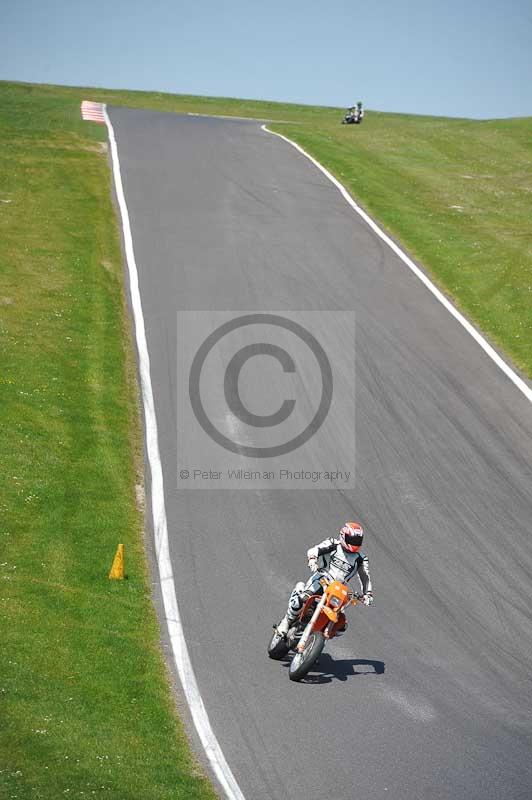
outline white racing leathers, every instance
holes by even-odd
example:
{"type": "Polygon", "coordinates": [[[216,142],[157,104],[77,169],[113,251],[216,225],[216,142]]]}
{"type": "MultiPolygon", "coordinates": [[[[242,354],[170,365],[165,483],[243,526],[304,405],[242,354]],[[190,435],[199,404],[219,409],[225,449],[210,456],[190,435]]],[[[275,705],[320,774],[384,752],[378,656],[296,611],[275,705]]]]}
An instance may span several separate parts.
{"type": "Polygon", "coordinates": [[[347,582],[356,574],[359,579],[363,594],[371,592],[372,588],[368,559],[362,552],[352,553],[344,550],[340,543],[340,538],[328,538],[308,550],[307,555],[308,560],[317,559],[320,571],[313,573],[306,583],[298,582],[291,593],[286,616],[287,621],[291,624],[295,621],[307,597],[313,594],[321,594],[323,589],[319,582],[324,572],[332,579],[347,582]]]}

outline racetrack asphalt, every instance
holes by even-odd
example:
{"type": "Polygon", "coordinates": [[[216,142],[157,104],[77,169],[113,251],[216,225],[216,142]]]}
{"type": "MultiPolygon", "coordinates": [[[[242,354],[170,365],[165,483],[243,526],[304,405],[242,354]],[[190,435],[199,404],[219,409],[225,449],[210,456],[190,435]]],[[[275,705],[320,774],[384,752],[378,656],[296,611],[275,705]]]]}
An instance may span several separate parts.
{"type": "MultiPolygon", "coordinates": [[[[172,562],[187,644],[212,726],[246,800],[316,800],[325,796],[404,800],[483,799],[528,800],[532,795],[532,409],[528,401],[388,247],[354,213],[331,183],[289,144],[261,130],[257,123],[109,108],[117,140],[137,262],[158,424],[172,562]],[[354,489],[178,489],[179,398],[189,375],[178,374],[177,311],[355,311],[356,326],[356,481],[354,489]],[[292,585],[306,576],[306,550],[352,517],[363,522],[375,594],[374,607],[352,609],[346,635],[330,643],[306,682],[290,683],[285,662],[270,661],[265,653],[272,625],[283,614],[292,585]]],[[[212,442],[197,425],[197,464],[212,451],[212,442]]],[[[332,428],[330,446],[343,452],[341,423],[332,428]]],[[[265,363],[266,383],[276,368],[265,363]]],[[[323,321],[316,333],[327,336],[323,321]]]]}

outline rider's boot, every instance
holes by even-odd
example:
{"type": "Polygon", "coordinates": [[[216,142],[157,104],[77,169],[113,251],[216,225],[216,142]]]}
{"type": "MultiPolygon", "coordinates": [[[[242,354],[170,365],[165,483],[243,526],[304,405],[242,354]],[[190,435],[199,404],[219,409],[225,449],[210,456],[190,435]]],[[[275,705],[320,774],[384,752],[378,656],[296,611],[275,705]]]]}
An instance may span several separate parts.
{"type": "Polygon", "coordinates": [[[286,614],[277,626],[278,633],[286,638],[288,633],[289,629],[293,623],[294,620],[289,618],[286,614]]]}
{"type": "Polygon", "coordinates": [[[304,582],[298,582],[290,595],[288,607],[286,614],[277,626],[277,632],[285,637],[287,634],[290,628],[296,620],[303,604],[303,594],[305,586],[304,582]]]}
{"type": "Polygon", "coordinates": [[[277,632],[286,638],[290,628],[293,626],[297,619],[297,614],[292,614],[287,612],[277,626],[277,632]]]}

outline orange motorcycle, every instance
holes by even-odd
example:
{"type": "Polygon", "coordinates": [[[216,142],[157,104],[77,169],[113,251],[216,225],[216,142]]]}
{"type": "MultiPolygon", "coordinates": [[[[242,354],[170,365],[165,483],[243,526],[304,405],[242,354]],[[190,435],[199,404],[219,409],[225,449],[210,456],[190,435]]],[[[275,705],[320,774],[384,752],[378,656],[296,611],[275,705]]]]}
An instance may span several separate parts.
{"type": "Polygon", "coordinates": [[[308,597],[286,637],[278,633],[276,625],[268,647],[268,656],[275,660],[282,660],[292,649],[295,653],[289,667],[289,678],[294,681],[299,681],[307,674],[321,653],[327,640],[345,631],[347,624],[344,611],[350,605],[356,605],[362,600],[361,596],[349,590],[347,585],[324,574],[320,580],[324,594],[314,594],[308,597]]]}

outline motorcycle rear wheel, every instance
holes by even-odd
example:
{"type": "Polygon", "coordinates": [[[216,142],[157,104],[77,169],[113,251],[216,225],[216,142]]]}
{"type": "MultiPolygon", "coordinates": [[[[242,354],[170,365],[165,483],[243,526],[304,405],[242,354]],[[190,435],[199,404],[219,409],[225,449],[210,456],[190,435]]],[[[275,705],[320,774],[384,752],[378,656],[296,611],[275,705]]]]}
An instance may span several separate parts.
{"type": "Polygon", "coordinates": [[[325,638],[321,632],[312,632],[302,653],[296,653],[289,666],[289,678],[293,681],[299,681],[309,672],[312,666],[323,650],[325,643],[325,638]]]}
{"type": "Polygon", "coordinates": [[[280,660],[288,653],[290,649],[285,637],[278,633],[275,628],[273,635],[268,646],[268,654],[271,659],[280,660]]]}

